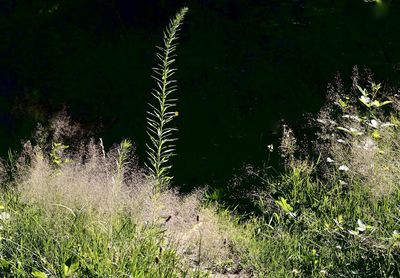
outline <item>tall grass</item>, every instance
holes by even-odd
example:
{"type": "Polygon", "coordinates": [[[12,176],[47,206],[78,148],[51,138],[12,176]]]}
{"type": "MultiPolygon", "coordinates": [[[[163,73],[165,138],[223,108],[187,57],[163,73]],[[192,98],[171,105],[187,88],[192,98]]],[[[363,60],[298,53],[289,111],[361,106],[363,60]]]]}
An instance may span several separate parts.
{"type": "Polygon", "coordinates": [[[322,110],[318,120],[320,129],[316,143],[319,157],[315,162],[304,159],[297,158],[293,152],[295,141],[286,126],[282,142],[291,146],[282,150],[288,151],[286,172],[274,178],[266,174],[258,174],[265,185],[256,202],[263,216],[255,220],[257,244],[249,247],[253,256],[246,258],[259,276],[275,277],[400,277],[400,211],[398,207],[400,200],[400,188],[397,164],[400,156],[397,140],[400,133],[398,126],[400,113],[396,91],[389,88],[383,88],[373,81],[363,83],[356,75],[354,87],[346,91],[341,83],[331,86],[328,105],[322,110]]]}
{"type": "Polygon", "coordinates": [[[0,276],[29,277],[33,273],[39,277],[167,277],[204,276],[215,270],[219,262],[227,261],[231,258],[229,243],[229,224],[223,230],[219,217],[212,208],[206,208],[201,205],[201,191],[184,197],[170,190],[165,190],[154,197],[154,181],[150,179],[131,161],[127,161],[130,145],[128,141],[124,141],[108,151],[103,149],[103,145],[95,140],[81,143],[78,147],[72,146],[57,154],[60,163],[54,163],[52,152],[47,152],[39,146],[26,142],[22,153],[18,159],[17,171],[15,175],[16,187],[3,192],[0,199],[0,276]]]}
{"type": "Polygon", "coordinates": [[[53,206],[50,211],[39,204],[26,204],[7,198],[0,200],[10,214],[10,218],[2,222],[0,272],[1,277],[145,277],[180,277],[185,275],[186,270],[180,266],[176,252],[169,246],[164,244],[161,252],[160,245],[164,243],[160,239],[161,229],[154,227],[138,226],[128,214],[116,214],[110,219],[102,219],[91,212],[83,209],[72,209],[60,204],[53,206]]]}
{"type": "Polygon", "coordinates": [[[355,73],[352,88],[346,92],[340,83],[330,87],[328,103],[319,114],[315,161],[303,156],[291,129],[285,125],[279,150],[285,164],[284,171],[274,176],[269,175],[268,167],[251,172],[260,182],[258,190],[249,197],[259,212],[240,217],[217,203],[203,202],[207,196],[202,190],[183,196],[167,187],[171,180],[169,159],[174,153],[175,129],[169,125],[175,116],[176,99],[170,98],[177,88],[172,78],[176,35],[188,8],[183,8],[171,22],[164,34],[164,46],[158,55],[161,63],[154,71],[157,88],[153,93],[156,104],[152,105],[147,117],[150,142],[148,148],[150,177],[132,160],[134,148],[130,140],[124,140],[109,150],[105,149],[102,140],[90,139],[73,140],[70,136],[81,132],[65,115],[52,120],[49,128],[40,127],[34,143],[26,141],[19,155],[10,152],[9,159],[0,163],[0,277],[291,277],[400,277],[400,191],[399,176],[400,101],[395,91],[376,83],[369,77],[364,81],[355,73]]]}

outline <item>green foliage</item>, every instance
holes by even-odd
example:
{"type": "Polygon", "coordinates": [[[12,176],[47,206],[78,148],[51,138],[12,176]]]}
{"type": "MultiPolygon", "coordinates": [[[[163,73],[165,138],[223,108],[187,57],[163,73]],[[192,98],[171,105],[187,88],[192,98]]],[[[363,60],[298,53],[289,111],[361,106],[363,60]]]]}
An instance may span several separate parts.
{"type": "Polygon", "coordinates": [[[256,276],[285,277],[398,277],[400,273],[400,243],[398,235],[398,224],[397,220],[400,216],[398,208],[400,189],[388,196],[377,198],[369,198],[368,189],[361,184],[353,184],[350,188],[340,183],[338,178],[329,180],[328,184],[322,180],[316,179],[313,173],[317,168],[311,165],[309,169],[302,167],[287,172],[276,178],[266,177],[266,186],[258,203],[259,207],[263,214],[263,219],[257,218],[252,225],[255,232],[254,242],[247,245],[249,257],[244,256],[243,265],[250,264],[256,276]]]}
{"type": "MultiPolygon", "coordinates": [[[[363,135],[370,130],[373,129],[371,134],[374,139],[378,139],[380,137],[378,128],[383,126],[381,123],[385,120],[382,109],[385,106],[394,102],[390,100],[381,100],[382,96],[380,94],[381,84],[372,83],[370,92],[363,88],[357,85],[357,89],[361,94],[358,98],[358,102],[351,103],[350,97],[346,96],[346,102],[339,97],[338,102],[343,111],[343,116],[354,121],[354,120],[361,124],[361,129],[358,129],[353,126],[338,126],[337,129],[343,131],[352,136],[358,136],[363,135]]],[[[385,122],[383,127],[392,125],[390,122],[385,122]]]]}
{"type": "Polygon", "coordinates": [[[1,173],[2,175],[2,179],[0,183],[0,189],[2,189],[6,191],[13,188],[17,179],[18,175],[18,156],[16,152],[11,150],[12,149],[8,149],[7,156],[7,160],[0,162],[3,163],[4,161],[4,168],[2,169],[3,173],[1,173]]]}
{"type": "Polygon", "coordinates": [[[67,277],[71,276],[72,275],[78,270],[79,266],[79,260],[77,256],[76,255],[72,255],[72,256],[68,258],[64,264],[62,264],[64,271],[64,276],[67,277]]]}
{"type": "Polygon", "coordinates": [[[98,215],[82,210],[75,210],[73,214],[66,210],[56,207],[52,212],[46,211],[41,204],[25,204],[3,195],[1,200],[11,215],[7,221],[0,220],[1,229],[0,254],[0,277],[7,277],[134,277],[185,277],[187,272],[182,266],[175,250],[163,240],[163,232],[160,228],[150,225],[143,227],[138,225],[129,213],[114,214],[111,219],[99,219],[98,215]],[[111,229],[115,233],[110,233],[111,229]]]}
{"type": "Polygon", "coordinates": [[[121,184],[123,180],[123,171],[128,162],[128,154],[132,147],[132,143],[129,140],[125,139],[120,143],[118,150],[118,156],[116,162],[117,173],[115,181],[116,186],[121,186],[121,184]]]}
{"type": "MultiPolygon", "coordinates": [[[[167,211],[166,206],[157,198],[144,199],[131,207],[127,206],[101,213],[88,205],[70,208],[62,204],[46,204],[45,196],[39,201],[21,200],[19,193],[7,191],[0,195],[0,275],[20,277],[179,277],[208,275],[201,267],[204,254],[201,249],[207,244],[218,246],[215,234],[224,233],[224,245],[232,254],[228,259],[211,266],[210,272],[225,274],[236,266],[235,274],[245,277],[400,277],[400,234],[398,230],[400,215],[400,190],[397,172],[400,146],[395,144],[400,137],[400,130],[384,128],[398,126],[398,115],[392,115],[389,121],[383,110],[394,101],[381,98],[381,84],[372,83],[369,90],[359,87],[356,102],[347,96],[337,98],[336,103],[341,112],[338,119],[329,119],[335,126],[328,150],[337,155],[327,163],[349,159],[373,164],[376,155],[387,154],[384,160],[379,160],[383,167],[374,166],[368,177],[343,164],[333,170],[328,179],[319,170],[320,158],[316,163],[295,159],[296,141],[290,129],[286,127],[281,150],[290,159],[284,172],[277,177],[263,176],[264,188],[254,194],[259,215],[243,219],[232,217],[229,212],[223,211],[218,222],[213,222],[219,229],[212,229],[212,210],[199,217],[195,209],[163,215],[156,214],[167,211]],[[186,249],[180,252],[177,243],[168,240],[168,225],[173,226],[180,213],[190,215],[183,220],[192,220],[195,224],[180,238],[195,241],[188,243],[198,247],[193,270],[193,262],[185,263],[184,256],[192,260],[186,249]],[[374,196],[366,185],[371,177],[384,185],[389,181],[393,190],[374,196]],[[133,213],[133,206],[145,207],[152,218],[141,223],[133,213]],[[372,150],[370,160],[354,157],[360,149],[362,153],[372,150]],[[377,144],[380,152],[359,143],[372,138],[373,148],[377,144]],[[339,171],[352,172],[357,178],[343,182],[342,177],[347,175],[339,171]],[[346,146],[339,153],[333,143],[339,141],[346,146]],[[157,209],[151,209],[149,202],[156,202],[157,209]]],[[[157,183],[156,192],[165,191],[172,178],[168,172],[171,168],[170,159],[174,154],[175,128],[170,124],[178,114],[173,93],[177,90],[176,81],[172,79],[175,69],[171,67],[175,59],[176,42],[181,24],[188,9],[184,8],[170,22],[164,34],[164,45],[157,54],[160,63],[153,71],[157,85],[152,94],[155,100],[147,114],[147,133],[150,139],[147,149],[149,171],[157,183]]],[[[124,170],[129,161],[130,141],[122,140],[115,161],[112,204],[117,201],[117,189],[123,189],[124,170]]],[[[51,162],[59,169],[65,161],[63,152],[69,147],[59,143],[53,143],[49,156],[51,162]]],[[[218,189],[206,195],[206,199],[217,202],[224,198],[224,192],[218,189]]],[[[10,155],[10,164],[14,172],[18,172],[16,157],[10,155]]],[[[183,204],[174,194],[170,199],[172,205],[183,204]]],[[[40,185],[49,186],[50,182],[39,179],[40,185]]],[[[43,177],[43,172],[35,173],[34,178],[43,177]]],[[[91,186],[97,176],[92,175],[89,180],[91,186]]],[[[49,181],[56,175],[49,175],[49,181]]]]}
{"type": "Polygon", "coordinates": [[[319,155],[324,159],[318,159],[318,163],[311,163],[306,160],[294,159],[289,168],[277,177],[271,177],[266,174],[261,176],[265,184],[264,190],[258,194],[257,205],[263,216],[254,220],[255,244],[247,245],[249,257],[243,259],[253,268],[255,275],[277,277],[400,277],[400,245],[398,228],[400,193],[398,164],[400,152],[398,141],[400,133],[397,127],[399,114],[396,98],[386,99],[387,95],[381,91],[381,84],[371,83],[367,90],[357,86],[357,97],[346,95],[337,96],[333,105],[327,109],[331,114],[321,113],[319,121],[326,130],[319,136],[325,140],[325,152],[319,155]],[[340,109],[338,113],[334,114],[334,108],[340,109]]]}
{"type": "MultiPolygon", "coordinates": [[[[362,93],[362,95],[359,99],[361,103],[365,105],[368,108],[379,108],[393,102],[388,100],[382,102],[377,99],[378,95],[378,92],[381,88],[381,83],[377,84],[373,83],[372,82],[371,87],[372,92],[370,93],[365,89],[364,89],[357,85],[358,90],[362,93]]],[[[373,111],[370,111],[370,112],[373,117],[373,111]]]]}
{"type": "Polygon", "coordinates": [[[375,194],[387,194],[395,187],[400,174],[397,167],[399,151],[398,139],[398,120],[399,114],[397,97],[393,94],[393,90],[382,90],[382,84],[372,82],[364,88],[358,85],[353,87],[357,88],[345,96],[337,96],[336,108],[332,107],[331,111],[335,108],[339,111],[334,117],[325,115],[325,119],[318,119],[322,122],[330,122],[333,128],[322,129],[325,134],[325,143],[325,155],[331,170],[325,169],[326,173],[330,172],[335,175],[337,170],[341,171],[340,176],[348,182],[354,179],[364,183],[375,194]],[[343,104],[345,98],[346,105],[343,104]]]}
{"type": "Polygon", "coordinates": [[[281,197],[280,198],[278,201],[275,201],[276,204],[279,205],[282,210],[286,213],[291,213],[293,210],[292,206],[289,205],[291,204],[288,204],[285,198],[281,197]]]}
{"type": "Polygon", "coordinates": [[[43,272],[38,271],[34,271],[33,273],[32,271],[32,276],[35,278],[46,278],[48,277],[47,274],[46,274],[43,272]]]}
{"type": "Polygon", "coordinates": [[[50,155],[50,160],[57,166],[55,167],[60,167],[62,163],[68,162],[68,159],[63,159],[63,154],[64,150],[68,149],[70,147],[67,145],[65,145],[61,143],[57,143],[53,142],[52,144],[52,148],[49,155],[50,155]]]}
{"type": "Polygon", "coordinates": [[[172,94],[177,90],[176,80],[173,80],[172,77],[176,70],[172,66],[175,60],[175,52],[177,45],[178,33],[188,8],[183,8],[170,22],[164,33],[163,40],[164,46],[158,48],[157,58],[159,59],[159,63],[157,67],[153,68],[154,75],[153,76],[157,86],[153,90],[152,95],[157,103],[153,104],[149,103],[151,110],[147,112],[147,131],[150,141],[147,145],[148,163],[148,167],[152,176],[154,177],[157,183],[157,190],[162,190],[167,187],[172,178],[169,174],[169,171],[172,166],[169,162],[170,158],[174,155],[175,148],[174,141],[178,140],[172,135],[178,130],[170,126],[171,122],[178,114],[176,110],[176,99],[172,98],[172,94]]]}

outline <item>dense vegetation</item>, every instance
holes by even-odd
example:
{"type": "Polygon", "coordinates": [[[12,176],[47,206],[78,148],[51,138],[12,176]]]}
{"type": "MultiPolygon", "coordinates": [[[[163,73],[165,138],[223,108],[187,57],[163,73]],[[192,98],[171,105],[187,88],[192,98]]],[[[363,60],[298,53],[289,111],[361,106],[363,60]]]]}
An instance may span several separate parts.
{"type": "MultiPolygon", "coordinates": [[[[167,110],[174,107],[175,82],[172,78],[174,58],[168,55],[177,46],[172,43],[187,10],[183,9],[171,22],[164,35],[164,47],[159,49],[160,67],[155,69],[156,90],[153,95],[158,102],[149,106],[149,165],[147,169],[140,168],[135,157],[135,149],[128,139],[106,150],[101,139],[85,138],[78,124],[71,121],[65,111],[56,115],[47,128],[39,125],[33,140],[24,142],[22,152],[18,154],[11,152],[1,165],[0,230],[0,275],[7,277],[203,277],[211,276],[248,277],[400,277],[400,231],[399,142],[400,102],[397,90],[375,82],[371,74],[354,68],[351,87],[346,90],[339,78],[329,87],[327,102],[310,126],[315,133],[315,141],[299,142],[288,125],[282,125],[282,137],[279,146],[268,145],[269,152],[279,152],[285,170],[277,173],[267,164],[262,168],[248,167],[243,175],[257,179],[261,185],[248,196],[254,210],[243,215],[239,209],[224,207],[218,191],[199,190],[182,196],[169,187],[170,154],[174,151],[174,127],[170,127],[177,111],[167,110]]],[[[232,180],[239,189],[242,178],[232,180]]]]}
{"type": "MultiPolygon", "coordinates": [[[[188,191],[205,184],[226,190],[232,175],[246,163],[259,166],[267,157],[265,145],[279,142],[279,120],[284,118],[298,136],[304,134],[300,129],[305,123],[303,112],[317,114],[325,98],[326,86],[338,71],[343,74],[345,83],[349,82],[352,68],[356,64],[372,68],[378,80],[397,85],[400,75],[400,48],[398,16],[400,9],[400,1],[382,0],[387,11],[379,17],[375,14],[380,5],[362,0],[271,0],[267,1],[225,0],[190,0],[190,12],[186,16],[180,43],[176,76],[179,81],[179,115],[176,119],[180,140],[176,147],[177,156],[172,158],[174,166],[171,170],[177,186],[188,191]]],[[[153,82],[150,76],[155,62],[155,45],[160,45],[161,31],[170,17],[182,6],[182,0],[149,0],[143,1],[121,0],[32,0],[28,1],[4,0],[0,2],[0,133],[0,156],[5,157],[9,148],[20,149],[20,139],[29,139],[38,121],[43,123],[65,106],[70,116],[94,136],[102,137],[106,148],[128,136],[133,139],[141,166],[146,160],[146,111],[153,82]]],[[[276,157],[272,154],[269,162],[275,164],[276,157]]]]}

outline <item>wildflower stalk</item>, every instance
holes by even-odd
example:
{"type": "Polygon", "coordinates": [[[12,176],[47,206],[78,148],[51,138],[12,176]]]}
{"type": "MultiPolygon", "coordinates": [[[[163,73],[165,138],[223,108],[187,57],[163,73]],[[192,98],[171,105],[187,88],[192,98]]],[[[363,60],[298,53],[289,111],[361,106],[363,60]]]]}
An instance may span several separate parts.
{"type": "Polygon", "coordinates": [[[177,90],[176,80],[171,79],[177,69],[170,67],[175,60],[175,52],[177,45],[178,33],[188,8],[182,8],[170,22],[165,31],[163,37],[164,47],[157,47],[158,51],[157,56],[159,63],[157,67],[153,68],[153,77],[156,82],[157,86],[153,89],[152,94],[155,100],[155,104],[149,103],[150,109],[147,113],[147,133],[151,142],[147,145],[148,163],[146,163],[151,175],[156,180],[156,191],[160,192],[168,186],[173,177],[169,175],[169,170],[173,167],[169,163],[171,156],[175,155],[175,145],[172,143],[178,139],[173,137],[173,133],[177,131],[175,127],[170,127],[170,122],[179,114],[174,109],[177,99],[171,98],[171,94],[177,90]]]}

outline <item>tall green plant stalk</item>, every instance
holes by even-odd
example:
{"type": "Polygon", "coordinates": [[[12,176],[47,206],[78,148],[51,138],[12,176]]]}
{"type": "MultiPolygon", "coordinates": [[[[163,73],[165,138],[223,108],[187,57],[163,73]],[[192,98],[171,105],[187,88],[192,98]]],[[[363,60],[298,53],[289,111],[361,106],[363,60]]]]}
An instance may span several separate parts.
{"type": "Polygon", "coordinates": [[[189,9],[185,7],[180,10],[173,19],[170,20],[169,24],[163,34],[163,47],[158,47],[157,57],[160,63],[153,70],[153,77],[156,82],[156,86],[151,93],[155,100],[155,104],[149,103],[150,109],[147,113],[147,133],[151,142],[147,144],[148,164],[146,164],[149,169],[150,173],[156,180],[156,191],[162,191],[167,187],[173,177],[168,174],[172,166],[169,162],[171,156],[175,155],[175,147],[174,143],[177,139],[172,135],[178,130],[169,123],[179,114],[175,109],[177,99],[171,96],[177,89],[176,80],[171,79],[176,70],[172,66],[176,56],[175,52],[177,45],[176,41],[185,15],[189,9]]]}
{"type": "Polygon", "coordinates": [[[116,160],[116,169],[117,171],[116,176],[114,182],[114,187],[121,187],[124,179],[124,169],[127,165],[129,162],[127,161],[129,152],[132,148],[132,144],[130,140],[124,139],[120,144],[120,145],[118,149],[118,156],[116,160]]]}

